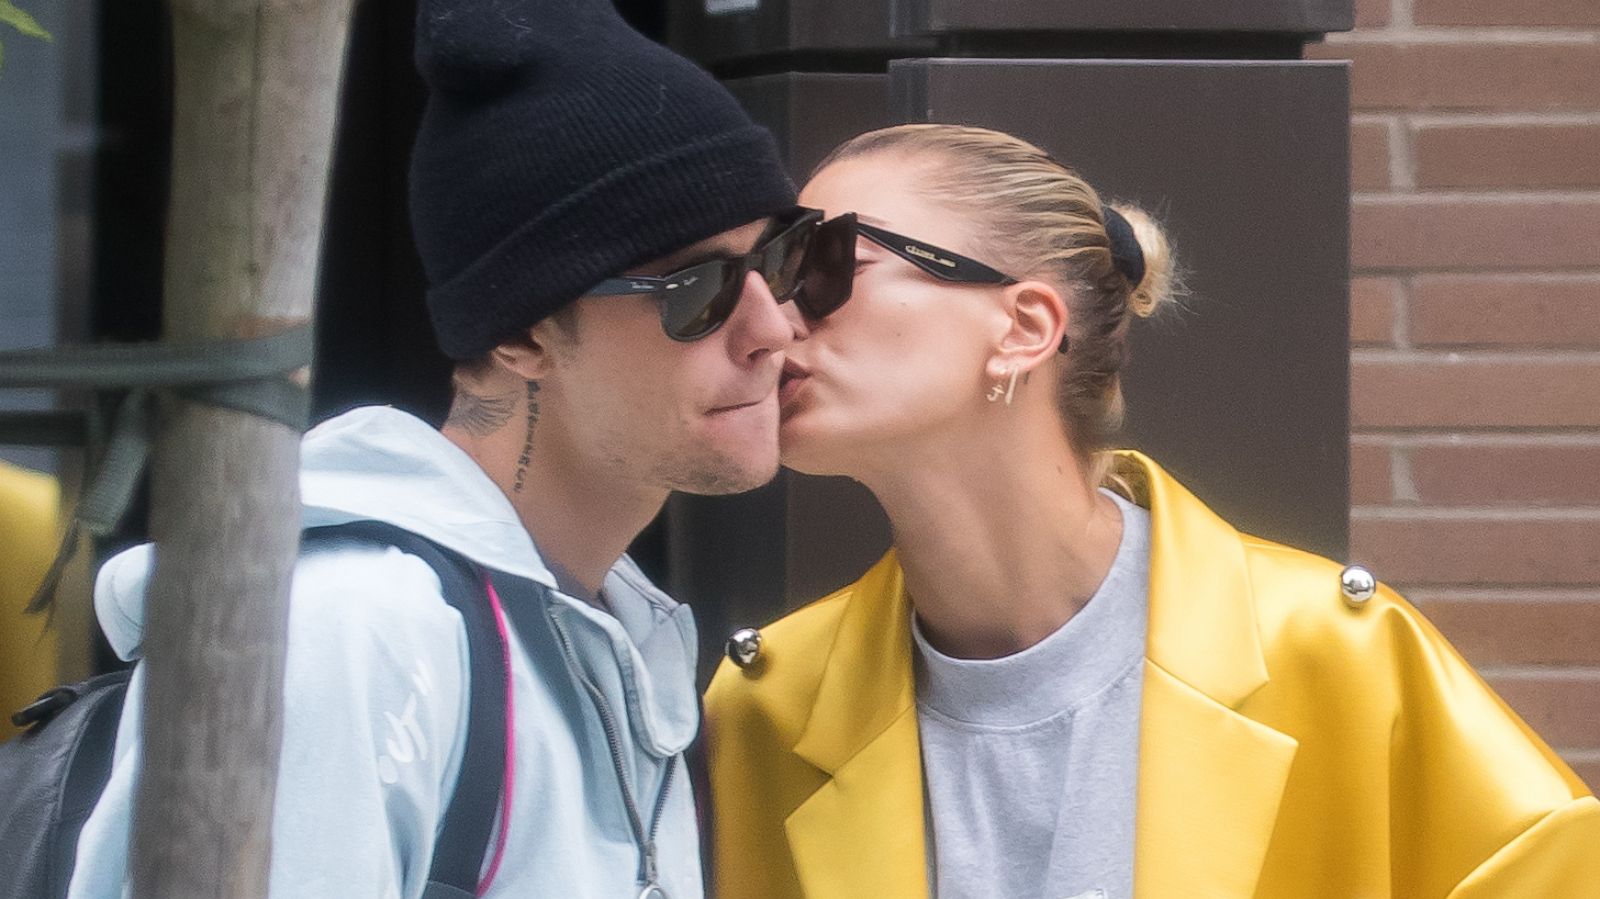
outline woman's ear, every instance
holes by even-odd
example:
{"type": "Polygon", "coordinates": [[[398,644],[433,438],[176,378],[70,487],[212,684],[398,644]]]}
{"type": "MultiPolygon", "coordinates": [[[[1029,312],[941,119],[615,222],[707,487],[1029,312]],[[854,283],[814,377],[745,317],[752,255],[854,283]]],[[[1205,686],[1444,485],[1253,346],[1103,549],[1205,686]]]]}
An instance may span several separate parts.
{"type": "Polygon", "coordinates": [[[1065,299],[1059,290],[1044,282],[1035,280],[1021,282],[1006,288],[1006,298],[1011,314],[1011,323],[1002,340],[991,366],[997,370],[988,373],[997,378],[1014,366],[1026,373],[1047,362],[1058,350],[1067,331],[1070,315],[1065,299]]]}

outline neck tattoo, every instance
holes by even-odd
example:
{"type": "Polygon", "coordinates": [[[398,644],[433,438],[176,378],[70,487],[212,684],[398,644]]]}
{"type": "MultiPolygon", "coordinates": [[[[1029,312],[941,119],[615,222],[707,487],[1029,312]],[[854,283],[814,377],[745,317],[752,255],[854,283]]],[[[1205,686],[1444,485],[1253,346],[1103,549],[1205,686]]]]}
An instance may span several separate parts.
{"type": "Polygon", "coordinates": [[[527,469],[531,459],[534,428],[539,416],[537,397],[540,388],[536,381],[527,381],[526,401],[527,407],[524,445],[517,461],[518,465],[514,480],[514,493],[521,493],[525,485],[527,469]]]}
{"type": "Polygon", "coordinates": [[[457,427],[469,434],[479,437],[487,436],[497,431],[507,423],[513,414],[516,400],[515,392],[491,396],[486,396],[462,390],[457,392],[446,420],[446,425],[457,427]]]}

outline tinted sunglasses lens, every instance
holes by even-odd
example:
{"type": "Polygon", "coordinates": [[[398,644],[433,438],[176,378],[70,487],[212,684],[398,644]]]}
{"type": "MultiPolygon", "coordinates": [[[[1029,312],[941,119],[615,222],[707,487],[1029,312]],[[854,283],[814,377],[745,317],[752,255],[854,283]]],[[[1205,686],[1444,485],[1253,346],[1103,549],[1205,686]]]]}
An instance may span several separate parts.
{"type": "Polygon", "coordinates": [[[792,298],[799,284],[801,269],[817,226],[816,219],[812,217],[793,224],[762,248],[760,264],[763,277],[774,297],[780,303],[792,298]]]}
{"type": "Polygon", "coordinates": [[[839,309],[850,297],[854,272],[856,239],[854,215],[845,215],[820,224],[811,239],[800,268],[800,284],[793,298],[801,311],[810,318],[820,319],[839,309]]]}
{"type": "Polygon", "coordinates": [[[728,320],[740,297],[745,269],[736,261],[714,260],[685,270],[672,288],[663,291],[661,296],[663,328],[669,337],[682,341],[690,341],[709,335],[728,320]]]}

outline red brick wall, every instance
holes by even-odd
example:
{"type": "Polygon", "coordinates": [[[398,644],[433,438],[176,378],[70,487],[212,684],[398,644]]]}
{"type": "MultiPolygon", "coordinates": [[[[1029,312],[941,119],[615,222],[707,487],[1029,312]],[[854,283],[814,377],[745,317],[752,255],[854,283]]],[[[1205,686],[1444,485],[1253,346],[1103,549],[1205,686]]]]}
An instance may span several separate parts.
{"type": "Polygon", "coordinates": [[[1352,60],[1352,553],[1420,605],[1515,708],[1595,786],[1600,788],[1600,0],[1357,0],[1358,30],[1311,49],[1313,57],[1352,60]]]}

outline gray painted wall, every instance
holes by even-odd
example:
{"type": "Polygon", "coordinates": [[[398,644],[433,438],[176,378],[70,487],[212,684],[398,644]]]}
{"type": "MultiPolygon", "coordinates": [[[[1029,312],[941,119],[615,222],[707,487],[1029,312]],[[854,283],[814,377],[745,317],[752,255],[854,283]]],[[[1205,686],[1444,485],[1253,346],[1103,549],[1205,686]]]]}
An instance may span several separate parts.
{"type": "MultiPolygon", "coordinates": [[[[61,270],[86,271],[89,261],[87,218],[90,165],[81,164],[92,150],[94,112],[93,43],[94,5],[88,0],[21,0],[20,5],[34,15],[55,39],[44,43],[4,29],[4,67],[0,71],[0,350],[50,345],[58,339],[63,310],[83,309],[87,298],[81,295],[86,278],[60,278],[61,270]]],[[[0,459],[54,473],[57,465],[55,449],[0,445],[0,459]]],[[[53,392],[0,390],[0,409],[47,409],[54,404],[53,392]]]]}

